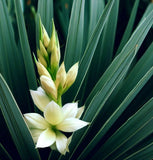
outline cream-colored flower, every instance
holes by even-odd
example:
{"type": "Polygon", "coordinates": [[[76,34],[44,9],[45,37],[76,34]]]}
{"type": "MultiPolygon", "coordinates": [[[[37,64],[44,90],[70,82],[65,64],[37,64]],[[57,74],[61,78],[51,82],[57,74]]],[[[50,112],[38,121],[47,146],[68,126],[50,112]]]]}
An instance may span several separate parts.
{"type": "Polygon", "coordinates": [[[48,54],[41,40],[39,42],[40,47],[40,51],[41,53],[44,57],[48,57],[48,54]]]}
{"type": "Polygon", "coordinates": [[[44,109],[44,117],[36,113],[28,113],[23,116],[25,116],[25,120],[30,130],[35,143],[37,148],[42,148],[51,146],[51,148],[57,148],[57,149],[60,153],[64,155],[65,153],[69,151],[68,146],[71,140],[70,141],[71,138],[68,139],[63,133],[64,132],[73,132],[88,125],[90,123],[80,120],[76,117],[80,117],[83,112],[83,108],[78,108],[78,104],[76,103],[70,103],[66,104],[62,107],[61,107],[53,101],[51,101],[44,109]]]}
{"type": "Polygon", "coordinates": [[[47,67],[47,63],[44,57],[41,53],[39,49],[37,51],[38,60],[46,69],[47,67]]]}
{"type": "Polygon", "coordinates": [[[56,79],[55,83],[58,90],[58,91],[62,90],[63,92],[63,87],[65,83],[66,79],[66,74],[64,62],[63,62],[58,70],[58,71],[56,75],[56,79]]]}
{"type": "Polygon", "coordinates": [[[40,62],[36,61],[36,64],[39,75],[40,76],[44,75],[50,78],[51,78],[51,77],[48,71],[40,62]]]}
{"type": "Polygon", "coordinates": [[[46,30],[44,26],[42,24],[42,33],[44,46],[47,48],[49,43],[50,39],[46,30]]]}
{"type": "Polygon", "coordinates": [[[57,98],[57,89],[53,80],[51,79],[53,78],[50,78],[44,75],[43,74],[40,78],[41,85],[42,87],[48,95],[52,98],[56,100],[57,98]]]}
{"type": "Polygon", "coordinates": [[[52,21],[52,32],[49,44],[48,45],[47,51],[51,53],[53,51],[54,47],[58,46],[57,45],[56,43],[57,43],[56,31],[54,23],[54,21],[52,21]]]}
{"type": "Polygon", "coordinates": [[[44,110],[47,105],[48,103],[49,105],[50,100],[48,96],[46,94],[44,90],[40,87],[38,87],[36,91],[32,90],[30,90],[31,95],[35,105],[42,111],[44,111],[44,110]]]}
{"type": "Polygon", "coordinates": [[[64,92],[67,91],[67,88],[68,90],[75,81],[78,73],[78,63],[75,63],[69,70],[66,76],[66,80],[64,86],[64,92]]]}

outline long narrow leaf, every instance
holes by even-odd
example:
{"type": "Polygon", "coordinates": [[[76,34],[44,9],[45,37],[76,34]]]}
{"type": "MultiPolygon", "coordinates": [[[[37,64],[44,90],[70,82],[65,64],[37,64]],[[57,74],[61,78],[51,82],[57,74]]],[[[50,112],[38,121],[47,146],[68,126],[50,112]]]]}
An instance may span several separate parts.
{"type": "Polygon", "coordinates": [[[94,30],[101,14],[103,11],[105,4],[103,0],[90,0],[88,1],[89,5],[89,20],[88,18],[89,23],[88,38],[91,38],[89,37],[93,34],[92,33],[94,30]]]}
{"type": "MultiPolygon", "coordinates": [[[[138,45],[138,49],[140,47],[149,30],[152,25],[153,21],[153,12],[151,12],[148,16],[148,17],[143,20],[132,35],[131,37],[122,50],[120,54],[121,55],[124,57],[125,55],[126,57],[126,53],[127,55],[129,51],[128,51],[129,49],[134,47],[134,46],[138,45]]],[[[102,86],[104,85],[107,80],[107,77],[112,74],[112,72],[113,68],[118,66],[119,65],[118,62],[116,66],[114,65],[110,65],[112,66],[108,68],[107,72],[105,72],[105,73],[98,82],[90,94],[86,101],[86,104],[90,104],[89,103],[96,94],[97,93],[101,90],[102,86]]]]}
{"type": "Polygon", "coordinates": [[[153,151],[152,153],[153,147],[153,143],[150,143],[149,145],[145,147],[138,151],[126,158],[126,160],[132,160],[130,159],[135,160],[142,159],[147,160],[151,160],[153,156],[153,151]]]}
{"type": "Polygon", "coordinates": [[[35,148],[32,138],[26,125],[24,121],[21,113],[6,83],[1,75],[0,76],[0,108],[2,112],[9,130],[15,145],[19,153],[22,160],[33,159],[39,159],[39,155],[36,149],[35,148]]]}
{"type": "Polygon", "coordinates": [[[0,142],[0,159],[3,160],[13,160],[9,154],[0,142]]]}
{"type": "MultiPolygon", "coordinates": [[[[112,8],[111,12],[103,32],[102,37],[102,41],[100,42],[101,44],[99,52],[100,52],[99,56],[97,58],[97,62],[93,65],[97,65],[96,70],[97,70],[97,74],[101,76],[102,74],[107,68],[111,62],[112,61],[114,45],[115,40],[115,36],[117,24],[118,16],[119,6],[119,2],[120,1],[116,0],[113,7],[112,8]],[[100,72],[101,74],[98,73],[100,72]]],[[[94,73],[96,74],[95,71],[94,73]]]]}
{"type": "MultiPolygon", "coordinates": [[[[130,51],[129,54],[121,64],[122,65],[118,67],[116,71],[114,71],[114,75],[110,78],[102,89],[95,97],[91,103],[90,103],[86,112],[83,118],[83,119],[87,121],[91,121],[91,123],[87,130],[86,131],[82,130],[82,132],[77,134],[77,132],[75,139],[80,138],[78,145],[80,143],[89,131],[93,128],[93,124],[95,123],[96,118],[100,112],[102,118],[106,113],[108,108],[103,107],[104,105],[115,88],[122,79],[126,73],[135,55],[134,53],[133,55],[133,51],[130,51]],[[80,134],[80,136],[77,135],[80,134]]],[[[118,57],[114,63],[116,63],[120,57],[118,57]]],[[[104,119],[103,117],[103,121],[102,119],[101,124],[103,123],[104,119]]]]}
{"type": "MultiPolygon", "coordinates": [[[[125,123],[125,125],[118,130],[102,147],[102,148],[104,147],[105,148],[104,150],[100,148],[93,158],[93,159],[97,157],[101,154],[103,154],[103,159],[104,159],[111,153],[110,151],[118,142],[118,146],[120,147],[120,143],[124,143],[130,138],[134,136],[138,132],[142,129],[148,125],[146,124],[152,121],[152,116],[153,114],[152,109],[153,99],[152,99],[147,103],[134,115],[125,123]],[[106,150],[105,146],[107,146],[107,145],[117,134],[119,137],[119,138],[114,145],[114,143],[111,143],[111,146],[108,147],[111,147],[107,150],[106,150]],[[122,135],[123,133],[124,131],[124,136],[122,135]],[[146,115],[145,117],[143,116],[146,115]],[[130,126],[130,130],[129,128],[130,126]],[[125,133],[126,131],[126,135],[125,133]],[[120,133],[120,137],[119,135],[120,133]]],[[[139,140],[139,138],[143,137],[144,137],[145,134],[147,134],[146,132],[139,137],[137,134],[138,137],[135,137],[135,141],[139,140]]],[[[152,130],[149,131],[152,132],[152,130]]],[[[124,150],[124,147],[123,148],[124,150]]]]}
{"type": "Polygon", "coordinates": [[[41,21],[45,28],[49,36],[51,36],[52,27],[53,11],[53,0],[39,0],[38,3],[38,8],[36,18],[36,45],[37,49],[39,47],[40,31],[39,26],[40,28],[40,19],[41,17],[41,21]]]}
{"type": "Polygon", "coordinates": [[[152,43],[141,58],[138,62],[133,68],[129,74],[127,76],[125,80],[120,87],[118,92],[113,98],[110,102],[108,106],[108,107],[115,108],[115,106],[118,106],[126,96],[132,89],[140,80],[143,76],[153,65],[153,56],[152,52],[153,48],[153,43],[152,43]]]}
{"type": "Polygon", "coordinates": [[[97,134],[87,147],[85,148],[83,152],[80,156],[82,158],[86,155],[90,153],[90,152],[102,138],[112,125],[119,116],[125,109],[128,105],[134,98],[137,94],[147,82],[149,79],[153,74],[153,68],[148,71],[148,72],[140,81],[127,96],[125,99],[115,112],[107,121],[98,132],[97,134]]]}
{"type": "Polygon", "coordinates": [[[91,63],[91,61],[94,55],[95,50],[97,46],[100,36],[101,33],[108,18],[112,7],[113,7],[114,1],[115,0],[110,0],[107,5],[99,20],[93,33],[87,45],[84,55],[81,60],[79,67],[78,74],[77,78],[75,82],[71,88],[68,92],[67,95],[70,94],[69,97],[69,101],[74,99],[75,100],[79,92],[83,82],[87,73],[87,71],[91,63]]]}
{"type": "MultiPolygon", "coordinates": [[[[110,96],[114,89],[124,76],[126,73],[131,62],[134,57],[133,53],[131,51],[127,51],[134,45],[132,44],[133,40],[136,44],[137,41],[138,46],[139,44],[140,46],[142,42],[150,28],[153,22],[153,17],[152,19],[153,12],[147,17],[146,21],[143,21],[131,38],[132,39],[124,48],[122,53],[124,53],[125,54],[120,54],[113,62],[111,66],[110,66],[108,70],[102,78],[103,82],[102,80],[101,84],[98,89],[102,88],[101,89],[100,93],[97,96],[91,103],[88,108],[83,119],[87,121],[91,121],[92,119],[92,123],[93,123],[98,113],[100,112],[104,115],[100,115],[103,117],[107,111],[108,110],[107,108],[103,108],[103,113],[101,109],[107,100],[109,96],[110,96]],[[141,39],[140,39],[134,35],[139,33],[136,32],[141,32],[141,39]],[[108,81],[108,77],[110,77],[110,81],[108,81]],[[123,64],[123,59],[125,59],[125,61],[123,64]],[[125,70],[121,67],[123,67],[124,65],[125,69],[125,70]],[[136,43],[135,41],[135,38],[137,39],[136,43]],[[122,66],[120,66],[122,63],[122,66]],[[129,58],[128,56],[129,53],[129,58]],[[147,21],[147,25],[146,23],[147,21]],[[131,54],[131,58],[130,56],[131,54]],[[111,68],[112,66],[112,70],[111,68]],[[116,67],[116,71],[115,69],[116,67]]],[[[82,133],[81,131],[76,133],[74,137],[75,141],[75,142],[79,140],[79,142],[77,146],[75,147],[77,148],[79,144],[87,133],[91,125],[90,125],[86,131],[82,130],[82,133]],[[83,134],[84,136],[81,135],[83,134]]]]}
{"type": "Polygon", "coordinates": [[[133,7],[129,20],[123,36],[118,49],[116,54],[119,54],[121,50],[128,40],[132,32],[134,24],[136,17],[137,12],[139,4],[139,1],[141,0],[136,0],[133,7]]]}
{"type": "Polygon", "coordinates": [[[20,3],[20,0],[14,0],[15,9],[17,21],[19,34],[20,40],[22,51],[24,61],[28,83],[30,89],[35,89],[37,88],[36,77],[33,63],[31,55],[31,53],[28,41],[25,25],[24,19],[20,3]]]}
{"type": "Polygon", "coordinates": [[[153,131],[152,126],[151,128],[153,121],[153,114],[152,109],[153,99],[146,104],[134,115],[120,128],[117,131],[103,146],[103,149],[100,151],[102,154],[105,149],[105,153],[103,154],[104,158],[104,159],[109,156],[110,160],[112,158],[114,158],[118,155],[120,155],[125,152],[132,147],[138,143],[152,133],[153,131]],[[113,144],[111,146],[110,148],[110,145],[108,150],[106,149],[109,143],[113,144]],[[116,142],[117,143],[111,143],[115,140],[116,142]],[[115,139],[117,138],[117,141],[115,139]],[[113,153],[114,152],[116,153],[113,153]]]}
{"type": "MultiPolygon", "coordinates": [[[[107,5],[99,20],[99,21],[90,40],[88,44],[85,52],[81,62],[80,65],[79,70],[77,83],[76,82],[70,90],[73,89],[73,92],[69,92],[70,94],[69,99],[69,101],[72,96],[72,98],[74,97],[73,93],[75,94],[78,89],[78,92],[80,88],[84,78],[85,78],[85,74],[87,73],[87,69],[88,69],[91,62],[91,60],[94,54],[94,52],[96,48],[100,35],[108,17],[110,13],[112,6],[113,8],[114,0],[110,0],[107,5]]],[[[77,132],[73,139],[72,138],[72,143],[70,145],[70,149],[73,150],[71,157],[75,151],[74,149],[75,147],[77,148],[79,144],[78,141],[80,140],[81,134],[78,134],[81,132],[77,132]],[[76,145],[77,143],[77,147],[76,145]]],[[[63,158],[65,159],[68,157],[66,156],[63,158]]]]}
{"type": "MultiPolygon", "coordinates": [[[[83,51],[85,47],[85,46],[88,42],[97,24],[102,12],[104,11],[105,4],[103,0],[90,0],[85,2],[85,9],[84,22],[85,20],[84,27],[84,32],[83,47],[83,51]]],[[[90,91],[91,89],[97,81],[99,76],[100,75],[96,73],[99,73],[98,66],[98,59],[99,61],[102,53],[101,50],[102,41],[103,37],[104,30],[101,34],[100,38],[95,51],[94,56],[91,63],[90,67],[88,70],[87,76],[86,76],[84,81],[82,85],[83,91],[81,88],[81,91],[78,96],[80,102],[82,102],[87,93],[87,92],[84,91],[90,91]],[[95,71],[95,68],[91,66],[95,65],[95,64],[97,65],[97,69],[95,71]],[[87,80],[90,79],[90,81],[87,80]]],[[[109,20],[108,20],[105,26],[106,29],[107,24],[109,20]]],[[[111,12],[109,17],[111,17],[112,10],[111,12]]],[[[115,4],[113,7],[114,8],[115,4]]],[[[102,71],[101,72],[102,74],[102,71]]]]}
{"type": "Polygon", "coordinates": [[[21,54],[19,49],[17,47],[16,40],[15,42],[15,37],[11,20],[7,9],[6,2],[3,0],[1,1],[0,2],[0,40],[1,38],[0,45],[0,50],[1,50],[0,54],[1,74],[3,75],[7,82],[16,99],[18,104],[20,104],[20,106],[23,112],[24,111],[31,110],[29,106],[30,106],[30,99],[28,90],[29,88],[27,83],[27,79],[25,69],[25,67],[22,54],[21,54]],[[23,105],[23,101],[27,101],[24,103],[23,105]]]}
{"type": "Polygon", "coordinates": [[[83,34],[84,18],[84,6],[85,0],[75,0],[73,4],[71,16],[70,21],[69,27],[67,40],[66,44],[65,55],[64,59],[66,70],[68,70],[72,65],[80,60],[82,53],[83,34]]]}
{"type": "Polygon", "coordinates": [[[53,10],[53,0],[39,0],[38,3],[38,9],[37,13],[40,15],[42,23],[44,26],[49,35],[51,35],[52,27],[53,10]]]}

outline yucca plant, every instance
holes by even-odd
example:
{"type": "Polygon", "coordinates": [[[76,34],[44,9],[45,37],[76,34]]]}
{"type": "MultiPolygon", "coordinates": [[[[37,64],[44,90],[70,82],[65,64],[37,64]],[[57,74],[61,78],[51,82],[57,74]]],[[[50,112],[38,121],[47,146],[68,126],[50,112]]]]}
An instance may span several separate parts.
{"type": "MultiPolygon", "coordinates": [[[[44,159],[53,160],[84,160],[88,159],[92,160],[96,159],[101,160],[149,160],[153,159],[153,76],[153,34],[152,30],[153,20],[153,3],[140,0],[135,0],[132,4],[128,1],[125,1],[126,7],[123,7],[123,1],[115,0],[61,0],[57,1],[49,0],[40,0],[31,5],[31,1],[11,0],[1,0],[0,3],[0,103],[0,125],[1,129],[0,138],[0,160],[8,160],[16,159],[31,160],[44,159]],[[56,150],[51,147],[40,149],[36,148],[33,140],[25,118],[23,114],[31,112],[38,113],[42,115],[41,111],[33,103],[29,90],[36,90],[38,86],[43,85],[40,71],[38,66],[39,52],[44,44],[44,38],[42,41],[42,34],[47,34],[51,38],[56,27],[57,32],[55,37],[56,43],[59,36],[58,48],[61,52],[61,56],[54,72],[50,71],[48,66],[45,66],[45,73],[56,76],[52,79],[57,84],[56,75],[63,61],[67,72],[75,63],[79,62],[78,73],[75,82],[69,89],[62,97],[62,104],[56,98],[52,89],[46,95],[52,94],[50,98],[60,105],[75,102],[77,102],[80,107],[84,105],[85,109],[80,122],[85,121],[91,124],[73,133],[66,133],[66,137],[73,136],[68,147],[70,151],[63,155],[56,150]],[[122,21],[122,15],[125,15],[125,8],[129,15],[128,22],[122,21]],[[143,4],[147,4],[145,9],[143,4]],[[53,19],[55,23],[55,29],[53,23],[53,19]]],[[[47,53],[53,55],[53,51],[50,53],[47,45],[47,53]]],[[[50,119],[56,116],[52,115],[50,119]]],[[[58,94],[60,89],[58,87],[58,94]]],[[[40,60],[39,62],[44,63],[40,60]]]]}

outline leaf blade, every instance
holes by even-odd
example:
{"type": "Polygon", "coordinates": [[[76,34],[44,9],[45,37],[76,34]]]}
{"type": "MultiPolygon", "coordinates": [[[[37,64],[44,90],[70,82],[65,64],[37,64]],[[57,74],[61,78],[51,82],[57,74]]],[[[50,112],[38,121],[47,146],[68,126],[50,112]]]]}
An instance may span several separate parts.
{"type": "Polygon", "coordinates": [[[26,71],[27,78],[29,87],[31,89],[36,89],[37,87],[36,77],[33,63],[30,49],[29,45],[26,31],[25,24],[22,11],[20,3],[20,0],[14,0],[15,10],[17,21],[19,34],[21,46],[23,57],[25,67],[26,71]]]}
{"type": "Polygon", "coordinates": [[[9,89],[6,83],[1,75],[0,76],[0,107],[4,117],[7,125],[10,132],[15,145],[16,145],[17,148],[20,155],[21,159],[25,160],[29,158],[29,156],[33,159],[39,159],[39,155],[35,148],[32,138],[26,125],[24,121],[20,111],[9,89]]]}

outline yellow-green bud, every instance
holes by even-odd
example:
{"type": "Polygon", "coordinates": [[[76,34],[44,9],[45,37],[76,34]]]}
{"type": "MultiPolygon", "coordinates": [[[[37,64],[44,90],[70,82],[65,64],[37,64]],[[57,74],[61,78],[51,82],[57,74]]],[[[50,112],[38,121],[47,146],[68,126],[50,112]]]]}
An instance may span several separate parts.
{"type": "Polygon", "coordinates": [[[60,52],[58,48],[56,47],[55,46],[51,54],[51,67],[57,68],[59,66],[60,56],[59,52],[60,52]]]}
{"type": "Polygon", "coordinates": [[[44,75],[50,78],[51,78],[51,77],[49,73],[45,67],[39,62],[36,62],[37,67],[39,75],[41,76],[44,75]]]}
{"type": "Polygon", "coordinates": [[[41,53],[40,50],[37,50],[38,61],[45,67],[47,68],[47,63],[45,59],[41,53]]]}
{"type": "Polygon", "coordinates": [[[40,51],[43,56],[48,57],[48,54],[41,40],[40,41],[40,51]]]}
{"type": "Polygon", "coordinates": [[[55,82],[57,89],[60,85],[62,88],[62,90],[66,80],[66,73],[65,69],[64,62],[63,62],[58,70],[57,74],[56,75],[56,81],[55,82]]]}
{"type": "Polygon", "coordinates": [[[51,53],[56,45],[56,32],[54,23],[52,20],[52,33],[50,41],[48,45],[47,51],[50,53],[51,53]]]}
{"type": "Polygon", "coordinates": [[[57,99],[57,89],[53,80],[50,78],[46,76],[42,75],[40,78],[41,83],[42,87],[49,96],[55,100],[57,99]]]}
{"type": "Polygon", "coordinates": [[[44,46],[47,48],[49,43],[50,39],[43,25],[42,25],[43,39],[44,46]]]}
{"type": "Polygon", "coordinates": [[[75,81],[77,76],[78,70],[78,63],[77,63],[73,65],[69,70],[66,77],[66,81],[64,86],[64,90],[67,90],[75,81]]]}

